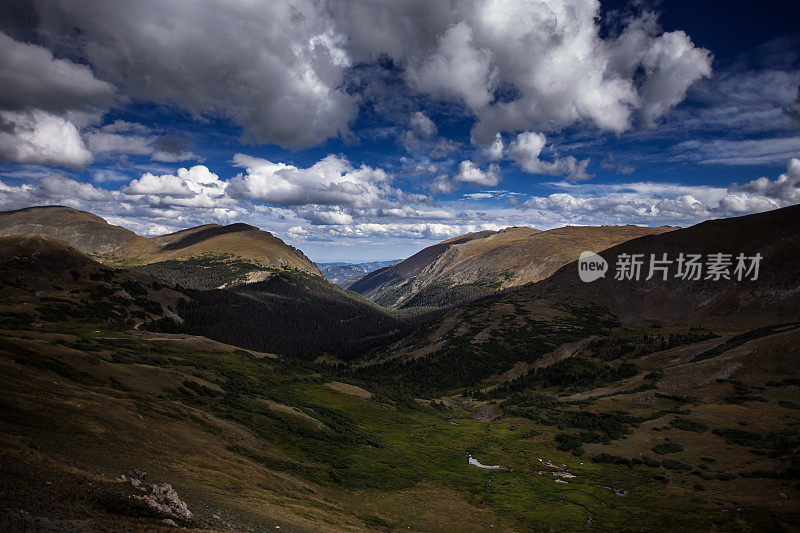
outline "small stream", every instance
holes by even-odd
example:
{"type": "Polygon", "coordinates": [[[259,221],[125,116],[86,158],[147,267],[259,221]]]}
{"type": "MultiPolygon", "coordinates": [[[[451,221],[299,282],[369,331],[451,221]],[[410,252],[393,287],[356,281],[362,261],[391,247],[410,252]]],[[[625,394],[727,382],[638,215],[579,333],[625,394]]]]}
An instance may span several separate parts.
{"type": "MultiPolygon", "coordinates": [[[[565,484],[569,484],[569,480],[578,478],[575,474],[571,473],[566,464],[557,465],[548,460],[537,458],[540,464],[549,470],[542,470],[535,472],[539,475],[548,475],[554,478],[555,483],[565,484]]],[[[481,463],[470,454],[468,456],[468,464],[480,468],[490,470],[506,470],[507,468],[501,465],[485,465],[481,463]]],[[[591,484],[607,490],[620,497],[627,497],[628,493],[627,489],[608,487],[610,486],[591,484]]]]}
{"type": "Polygon", "coordinates": [[[471,454],[468,457],[468,464],[475,466],[479,468],[493,470],[505,469],[505,467],[500,465],[485,465],[481,463],[476,459],[473,458],[471,454]]]}

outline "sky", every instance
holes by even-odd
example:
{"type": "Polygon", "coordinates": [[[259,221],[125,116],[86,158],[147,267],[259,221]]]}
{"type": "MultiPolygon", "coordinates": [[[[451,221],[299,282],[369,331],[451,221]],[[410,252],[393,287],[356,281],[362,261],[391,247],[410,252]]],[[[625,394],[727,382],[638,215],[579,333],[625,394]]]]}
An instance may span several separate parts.
{"type": "Polygon", "coordinates": [[[697,1],[491,0],[482,1],[254,0],[36,0],[3,3],[0,7],[0,211],[55,203],[89,211],[143,235],[162,234],[202,224],[244,222],[266,229],[318,262],[402,259],[431,244],[467,232],[524,225],[544,229],[568,225],[627,224],[688,226],[707,219],[748,214],[800,203],[800,2],[697,1]]]}

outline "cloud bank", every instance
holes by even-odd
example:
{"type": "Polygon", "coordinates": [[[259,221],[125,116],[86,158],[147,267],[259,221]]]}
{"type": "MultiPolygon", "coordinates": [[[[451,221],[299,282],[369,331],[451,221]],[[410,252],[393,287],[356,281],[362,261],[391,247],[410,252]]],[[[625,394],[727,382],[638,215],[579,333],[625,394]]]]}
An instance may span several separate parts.
{"type": "MultiPolygon", "coordinates": [[[[397,239],[442,239],[481,229],[495,229],[510,225],[528,225],[544,229],[570,224],[603,224],[690,225],[708,218],[742,215],[800,203],[800,159],[791,159],[785,172],[774,179],[763,177],[725,187],[692,186],[650,182],[615,184],[593,184],[586,182],[557,182],[549,185],[559,190],[547,196],[528,196],[508,191],[487,190],[463,195],[463,199],[435,204],[423,195],[408,194],[390,185],[395,178],[384,170],[366,166],[354,167],[345,157],[330,155],[303,169],[238,153],[235,163],[244,170],[227,180],[202,165],[179,169],[175,174],[145,173],[117,190],[109,190],[56,174],[32,177],[29,183],[13,186],[0,181],[0,210],[45,204],[62,204],[111,216],[115,221],[149,234],[215,221],[223,224],[238,220],[254,221],[296,241],[361,240],[383,237],[397,239]]],[[[474,183],[489,179],[486,173],[465,160],[461,166],[474,183]]]]}
{"type": "MultiPolygon", "coordinates": [[[[352,68],[390,58],[400,70],[408,91],[462,104],[466,113],[474,117],[473,138],[480,144],[492,143],[497,132],[546,131],[573,123],[585,123],[604,131],[623,132],[636,120],[651,125],[682,100],[689,86],[710,74],[711,56],[682,31],[662,32],[652,12],[629,18],[613,31],[602,31],[596,0],[558,0],[543,2],[526,0],[454,1],[430,3],[408,0],[386,3],[334,0],[254,3],[242,0],[207,0],[199,7],[194,3],[149,0],[111,4],[103,0],[49,0],[38,3],[41,37],[49,49],[80,56],[92,67],[61,63],[47,66],[48,52],[18,42],[9,56],[17,65],[23,55],[35,55],[42,79],[64,80],[55,71],[68,71],[63,104],[70,104],[89,90],[102,97],[116,85],[126,96],[175,105],[197,115],[219,115],[235,120],[254,140],[294,148],[314,146],[331,137],[348,134],[363,95],[346,89],[345,78],[352,68]]],[[[31,94],[29,105],[47,99],[44,88],[41,97],[31,94]]]]}

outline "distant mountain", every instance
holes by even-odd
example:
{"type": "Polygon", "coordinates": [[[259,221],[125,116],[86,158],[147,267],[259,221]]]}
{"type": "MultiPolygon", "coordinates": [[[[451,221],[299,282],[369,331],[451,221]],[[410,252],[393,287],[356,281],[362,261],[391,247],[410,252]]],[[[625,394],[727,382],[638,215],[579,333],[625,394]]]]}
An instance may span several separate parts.
{"type": "Polygon", "coordinates": [[[432,388],[443,386],[445,373],[452,386],[472,383],[495,372],[506,371],[516,363],[531,363],[559,345],[599,335],[620,324],[650,328],[655,333],[663,327],[675,327],[684,332],[707,328],[720,332],[740,332],[756,328],[800,321],[800,209],[800,205],[752,215],[708,221],[688,228],[637,238],[598,253],[608,262],[609,270],[605,277],[590,283],[579,280],[577,262],[570,262],[545,280],[452,308],[431,323],[419,327],[415,332],[382,351],[366,365],[396,365],[400,361],[414,362],[413,367],[397,366],[402,371],[424,376],[431,374],[440,376],[429,380],[432,388]],[[733,273],[735,262],[730,268],[731,279],[689,281],[674,278],[677,265],[673,264],[667,282],[658,274],[648,281],[646,265],[639,280],[614,280],[617,258],[638,254],[676,259],[681,254],[700,254],[705,262],[710,254],[761,255],[758,279],[738,281],[733,273]]]}
{"type": "Polygon", "coordinates": [[[133,242],[142,239],[130,230],[110,224],[103,219],[93,214],[63,206],[42,206],[4,212],[0,212],[0,236],[20,234],[38,234],[47,235],[68,243],[86,254],[95,255],[107,253],[133,242]]]}
{"type": "Polygon", "coordinates": [[[346,288],[362,276],[377,269],[394,264],[400,260],[393,260],[389,261],[378,261],[358,263],[347,263],[343,262],[329,263],[318,263],[318,266],[325,277],[330,281],[338,285],[346,288]]]}
{"type": "Polygon", "coordinates": [[[544,279],[565,264],[575,259],[583,250],[598,251],[628,240],[646,235],[660,234],[675,229],[670,227],[642,227],[630,226],[567,227],[546,231],[525,227],[513,227],[498,231],[485,231],[468,234],[441,242],[425,249],[405,260],[362,277],[347,288],[357,292],[386,307],[395,308],[429,306],[444,306],[470,300],[505,289],[544,279]]]}
{"type": "Polygon", "coordinates": [[[139,236],[129,230],[109,224],[103,219],[92,214],[66,207],[36,207],[0,213],[0,235],[27,234],[43,234],[62,240],[107,265],[132,269],[152,275],[165,281],[193,288],[208,288],[260,281],[278,271],[295,270],[318,276],[322,275],[317,266],[300,251],[288,245],[270,233],[243,223],[227,225],[208,224],[165,235],[147,238],[139,236]]]}
{"type": "Polygon", "coordinates": [[[214,224],[204,225],[161,236],[139,239],[102,256],[102,260],[108,264],[143,271],[167,281],[194,288],[213,288],[221,286],[262,281],[276,271],[295,270],[317,276],[322,275],[318,268],[299,250],[287,245],[280,239],[267,232],[243,223],[237,223],[225,226],[214,224]]]}
{"type": "Polygon", "coordinates": [[[605,307],[624,320],[641,322],[653,320],[706,323],[717,321],[730,321],[734,315],[748,321],[770,322],[797,318],[800,300],[800,204],[753,215],[707,221],[688,228],[667,233],[639,238],[607,249],[598,254],[608,262],[609,270],[605,277],[588,284],[579,280],[577,262],[572,262],[557,271],[553,276],[525,290],[531,298],[548,298],[572,304],[591,303],[605,307]],[[703,265],[707,264],[712,254],[728,254],[727,259],[731,264],[727,269],[732,279],[708,280],[706,270],[698,281],[674,279],[663,280],[659,271],[649,281],[645,280],[651,253],[660,260],[666,253],[671,275],[677,271],[674,261],[682,254],[700,254],[703,265]],[[621,256],[640,254],[644,261],[640,280],[617,280],[615,270],[621,256]],[[758,253],[761,257],[757,280],[736,281],[735,270],[739,253],[750,258],[758,253]]]}

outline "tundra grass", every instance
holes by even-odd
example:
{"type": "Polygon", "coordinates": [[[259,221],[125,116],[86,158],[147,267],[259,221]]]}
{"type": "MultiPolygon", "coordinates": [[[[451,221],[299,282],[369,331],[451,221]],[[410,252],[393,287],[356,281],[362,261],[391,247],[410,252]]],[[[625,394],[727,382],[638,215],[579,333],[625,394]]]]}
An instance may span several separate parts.
{"type": "MultiPolygon", "coordinates": [[[[742,523],[755,527],[789,523],[785,516],[751,507],[739,512],[693,488],[693,484],[666,483],[654,477],[665,469],[594,462],[557,449],[554,438],[563,428],[525,418],[505,417],[478,421],[460,407],[442,408],[361,398],[329,389],[320,377],[289,363],[254,358],[246,352],[207,352],[184,349],[179,342],[91,338],[88,344],[75,337],[67,350],[48,353],[48,344],[37,340],[7,339],[0,347],[0,363],[19,380],[0,388],[2,433],[35,439],[53,461],[71,462],[103,471],[109,478],[136,467],[147,467],[162,481],[173,482],[203,524],[209,525],[207,508],[226,509],[243,524],[267,523],[267,513],[286,507],[286,523],[314,529],[310,524],[323,524],[332,529],[397,528],[463,530],[464,513],[475,513],[475,529],[579,530],[600,528],[611,530],[733,528],[742,523]],[[122,386],[93,368],[117,370],[120,380],[149,366],[171,373],[157,396],[122,386]],[[271,409],[264,399],[295,407],[327,428],[321,429],[307,419],[271,409]],[[179,385],[189,379],[201,379],[222,389],[220,396],[179,385]],[[467,464],[469,453],[485,464],[504,466],[499,470],[484,470],[467,464]],[[426,494],[425,500],[409,507],[408,496],[426,494]],[[555,471],[569,472],[573,477],[556,483],[555,471]],[[430,519],[432,509],[448,509],[448,514],[430,519]]],[[[661,399],[653,405],[641,404],[638,410],[644,418],[675,402],[661,399]]],[[[576,410],[576,406],[555,407],[556,414],[576,410]]],[[[644,427],[634,429],[637,440],[646,432],[644,427]]],[[[690,473],[669,473],[682,481],[690,473]]]]}

